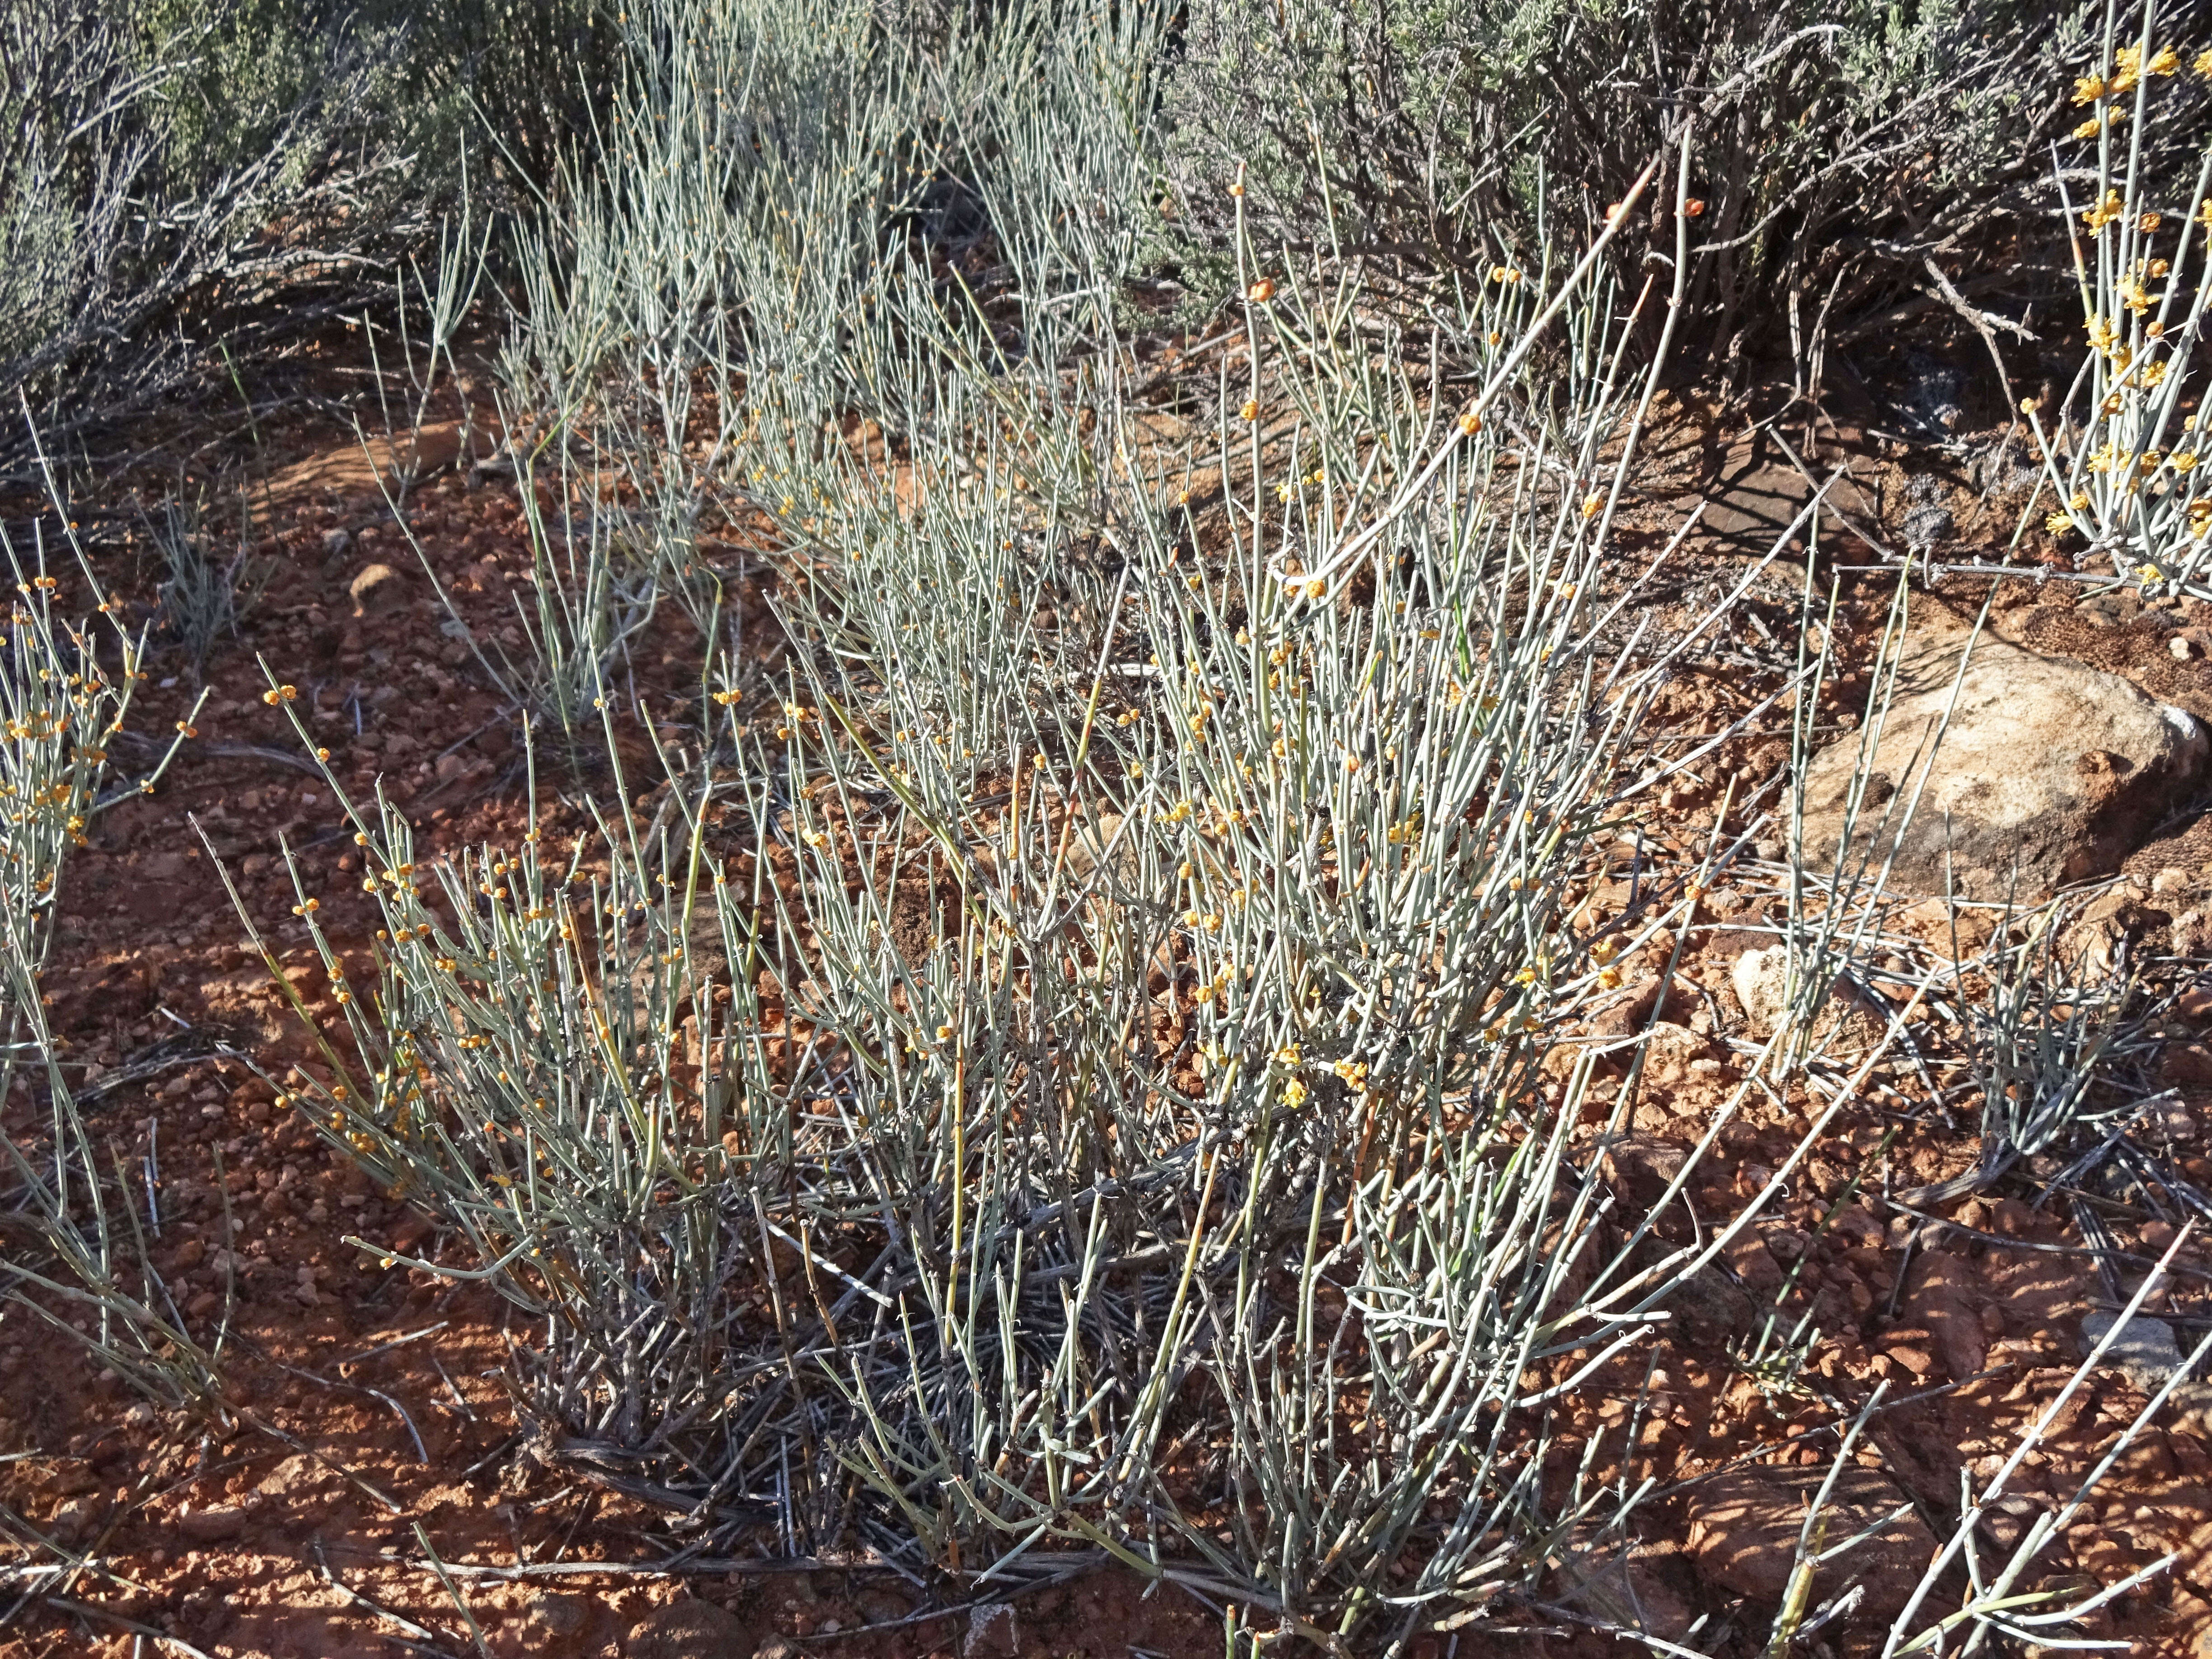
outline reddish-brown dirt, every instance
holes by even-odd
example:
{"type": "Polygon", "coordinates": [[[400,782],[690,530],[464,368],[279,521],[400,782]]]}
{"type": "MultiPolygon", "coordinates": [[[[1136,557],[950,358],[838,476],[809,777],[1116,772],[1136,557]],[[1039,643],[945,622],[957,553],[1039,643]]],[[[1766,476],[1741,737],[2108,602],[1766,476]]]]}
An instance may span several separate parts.
{"type": "MultiPolygon", "coordinates": [[[[475,1652],[510,1655],[594,1656],[1039,1654],[1098,1659],[1219,1652],[1221,1623],[1192,1597],[1101,1571],[977,1613],[962,1588],[857,1565],[642,1572],[664,1550],[639,1505],[531,1463],[498,1379],[507,1343],[528,1337],[489,1295],[382,1267],[341,1237],[422,1246],[429,1227],[274,1107],[272,1089],[220,1054],[175,1066],[99,1097],[94,1119],[126,1158],[158,1157],[162,1228],[154,1255],[195,1324],[210,1330],[232,1298],[233,1401],[254,1419],[222,1438],[171,1422],[16,1310],[1,1322],[0,1501],[94,1566],[19,1606],[0,1635],[0,1659],[185,1650],[239,1659],[475,1652]]],[[[1566,1546],[1504,1644],[1534,1653],[1611,1650],[1577,1620],[1618,1618],[1625,1597],[1655,1632],[1711,1652],[1756,1650],[1781,1591],[1802,1476],[1833,1461],[1838,1414],[1886,1384],[1889,1403],[1856,1450],[1869,1510],[1908,1500],[1929,1517],[1956,1515],[1960,1473],[1986,1474],[2063,1384],[2081,1357],[2081,1322],[2107,1294],[2063,1209],[2008,1194],[1950,1204],[1928,1230],[1884,1197],[1960,1172],[1974,1160],[1972,1102],[1931,1103],[1925,1077],[1891,1064],[1832,1122],[1788,1191],[1683,1305],[1652,1357],[1567,1399],[1556,1479],[1571,1481],[1578,1443],[1645,1413],[1624,1468],[1617,1434],[1591,1477],[1655,1482],[1625,1565],[1566,1546]],[[1771,1310],[1778,1336],[1808,1319],[1819,1334],[1804,1379],[1779,1381],[1751,1357],[1771,1310]]],[[[382,785],[418,825],[420,857],[525,829],[517,730],[465,645],[440,634],[445,615],[349,441],[301,433],[258,546],[276,571],[240,640],[217,651],[194,736],[154,793],[106,813],[69,869],[49,990],[67,1061],[88,1086],[185,1029],[221,1035],[274,1076],[305,1054],[300,1027],[244,935],[216,869],[221,860],[311,1015],[332,1012],[283,849],[342,945],[374,927],[342,816],[281,711],[264,703],[263,660],[352,790],[382,785]],[[398,573],[358,617],[347,585],[371,562],[398,573]]],[[[2096,1632],[2173,1656],[2212,1651],[2212,1425],[2195,1396],[2138,1443],[2047,1558],[2039,1587],[2117,1578],[2172,1550],[2173,1569],[2107,1609],[2096,1632]]],[[[1723,1034],[1743,1019],[1729,975],[1778,902],[1748,877],[1708,891],[1683,949],[1614,1168],[1631,1201],[1656,1198],[1740,1075],[1723,1034]]],[[[441,583],[483,637],[501,638],[528,556],[512,482],[447,469],[418,488],[410,520],[441,583]]],[[[1683,1238],[1741,1210],[1823,1108],[1802,1091],[1751,1100],[1659,1229],[1683,1238]]],[[[2176,702],[2206,697],[2201,666],[2056,605],[2005,606],[1999,631],[2122,670],[2176,702]]],[[[2138,1382],[2107,1370],[2062,1413],[2015,1490],[2058,1499],[2145,1402],[2138,1382]]],[[[2206,1186],[2212,1116],[2212,994],[2177,1005],[2173,1168],[2206,1186]]],[[[1870,1559],[1867,1611],[1816,1638],[1821,1657],[1872,1652],[1917,1565],[1903,1547],[1870,1559]]],[[[1688,675],[1663,718],[1709,732],[1745,711],[1767,688],[1735,670],[1688,675]]],[[[173,653],[142,691],[132,728],[167,734],[196,696],[173,653]]],[[[1722,799],[1719,788],[1671,795],[1659,847],[1696,857],[1722,799]]],[[[1674,940],[1664,937],[1626,968],[1615,1036],[1641,1029],[1674,940]]],[[[639,658],[673,690],[695,678],[696,641],[672,616],[639,658]]],[[[1756,788],[1787,759],[1785,715],[1717,771],[1756,788]]],[[[2128,1205],[2097,1198],[2123,1250],[2154,1253],[2166,1236],[2128,1205]]],[[[1886,577],[1851,589],[1844,619],[1870,637],[1886,577]]],[[[1591,917],[1618,913],[1635,891],[1624,870],[1590,888],[1591,917]]],[[[2201,1275],[2166,1297],[2192,1337],[2208,1313],[2201,1275]]],[[[1949,950],[1952,931],[1923,908],[1905,918],[1929,954],[1949,950]]],[[[145,744],[118,753],[128,775],[152,762],[145,744]]],[[[549,805],[548,834],[582,827],[549,805]]]]}

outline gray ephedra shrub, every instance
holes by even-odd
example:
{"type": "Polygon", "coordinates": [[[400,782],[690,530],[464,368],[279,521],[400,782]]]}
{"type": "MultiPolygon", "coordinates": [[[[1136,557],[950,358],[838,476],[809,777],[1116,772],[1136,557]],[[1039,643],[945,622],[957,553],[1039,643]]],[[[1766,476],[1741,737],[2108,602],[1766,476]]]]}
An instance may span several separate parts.
{"type": "MultiPolygon", "coordinates": [[[[97,619],[72,623],[56,605],[65,577],[51,570],[43,539],[26,550],[0,534],[15,592],[0,635],[0,1093],[38,1103],[8,1137],[0,1172],[0,1310],[44,1322],[65,1340],[82,1341],[139,1390],[178,1407],[214,1407],[218,1356],[185,1334],[185,1321],[147,1257],[148,1231],[159,1219],[142,1212],[133,1175],[77,1110],[70,1076],[48,1027],[41,977],[52,949],[64,866],[95,813],[131,791],[107,790],[109,746],[123,728],[144,654],[144,639],[124,629],[117,601],[102,599],[97,619]]],[[[139,782],[149,790],[175,752],[182,733],[139,782]]],[[[70,536],[68,564],[90,581],[94,572],[70,536]]],[[[150,1162],[143,1174],[149,1201],[156,1180],[150,1162]]]]}
{"type": "MultiPolygon", "coordinates": [[[[923,42],[845,0],[640,5],[601,175],[533,243],[504,394],[589,504],[618,467],[638,489],[641,529],[604,545],[632,581],[675,589],[708,629],[699,736],[649,817],[617,763],[590,835],[566,849],[525,838],[419,864],[405,816],[375,799],[350,806],[382,923],[372,963],[349,969],[301,878],[297,909],[337,984],[337,1021],[291,1102],[458,1239],[457,1260],[410,1266],[486,1282],[536,1322],[513,1374],[544,1453],[662,1507],[703,1549],[878,1554],[991,1583],[1103,1558],[1247,1607],[1251,1624],[1378,1651],[1530,1595],[1562,1540],[1620,1537],[1643,1492],[1559,1474],[1549,1406],[1648,1340],[1674,1291],[1752,1218],[1679,1249],[1614,1208],[1600,1158],[1619,1118],[1557,1030],[1620,972],[1570,921],[1595,856],[1698,749],[1640,743],[1649,701],[1716,616],[1667,636],[1607,550],[1612,516],[1657,372],[1634,367],[1640,311],[1603,257],[1493,239],[1501,278],[1446,290],[1412,322],[1380,301],[1360,258],[1255,247],[1232,218],[1242,313],[1211,386],[1168,401],[1111,325],[1117,287],[1141,255],[1158,143],[1150,81],[1167,15],[1015,3],[923,42]],[[697,522],[735,502],[773,519],[788,659],[778,712],[744,727],[697,522]]],[[[615,676],[596,669],[565,706],[617,755],[615,676]]],[[[613,661],[583,583],[563,601],[585,661],[613,661]]],[[[1686,228],[1681,163],[1638,179],[1686,228]]]]}
{"type": "Polygon", "coordinates": [[[1328,1639],[1468,1614],[1541,1567],[1547,1537],[1632,1500],[1545,1485],[1547,1372],[1571,1377],[1635,1346],[1694,1257],[1612,1227],[1572,1083],[1542,1086],[1550,1025],[1615,975],[1565,924],[1586,848],[1668,765],[1623,767],[1669,650],[1638,653],[1601,587],[1607,503],[1645,379],[1628,372],[1620,298],[1583,263],[1474,292],[1419,341],[1367,313],[1356,267],[1326,263],[1255,291],[1249,360],[1198,415],[1152,419],[1109,325],[1115,284],[1136,255],[1150,137],[1144,88],[1160,19],[1013,8],[925,55],[847,9],[727,5],[669,22],[648,10],[620,125],[662,168],[620,173],[544,264],[508,384],[564,441],[653,460],[662,488],[740,493],[779,520],[793,659],[775,744],[702,734],[718,762],[647,823],[618,783],[586,856],[527,841],[418,869],[404,817],[363,801],[357,824],[386,921],[374,981],[347,986],[323,1071],[298,1097],[375,1174],[461,1232],[483,1277],[542,1322],[517,1380],[561,1455],[676,1506],[720,1545],[768,1533],[792,1550],[869,1549],[991,1577],[1048,1570],[1079,1548],[1231,1596],[1328,1639]],[[711,440],[663,415],[678,369],[715,393],[711,440]],[[1480,380],[1480,408],[1437,392],[1445,354],[1480,380]],[[857,416],[881,441],[832,441],[857,416]]]}

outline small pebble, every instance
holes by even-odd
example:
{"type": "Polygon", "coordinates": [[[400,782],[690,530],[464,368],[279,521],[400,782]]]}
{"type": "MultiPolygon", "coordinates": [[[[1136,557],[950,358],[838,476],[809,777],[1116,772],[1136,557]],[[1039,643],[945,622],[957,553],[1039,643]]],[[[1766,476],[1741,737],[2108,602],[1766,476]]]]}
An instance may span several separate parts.
{"type": "MultiPolygon", "coordinates": [[[[2140,1314],[2124,1326],[2105,1350],[2102,1364],[2124,1372],[2138,1389],[2153,1393],[2185,1362],[2170,1324],[2140,1314]]],[[[2084,1316],[2081,1327],[2082,1348],[2085,1358],[2118,1322],[2118,1314],[2100,1310],[2084,1316]]]]}

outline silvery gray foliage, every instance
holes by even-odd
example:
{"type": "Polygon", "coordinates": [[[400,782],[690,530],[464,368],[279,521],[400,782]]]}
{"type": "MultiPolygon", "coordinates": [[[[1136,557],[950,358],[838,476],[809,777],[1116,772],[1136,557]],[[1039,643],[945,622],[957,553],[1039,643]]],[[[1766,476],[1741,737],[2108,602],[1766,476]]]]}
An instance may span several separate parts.
{"type": "MultiPolygon", "coordinates": [[[[295,864],[301,922],[337,989],[318,1058],[289,1100],[462,1247],[412,1267],[486,1280],[534,1325],[510,1375],[541,1454],[641,1498],[708,1549],[857,1550],[989,1583],[1109,1557],[1334,1650],[1401,1650],[1420,1628],[1521,1620],[1563,1545],[1625,1538],[1647,1492],[1629,1480],[1557,1479],[1555,1402],[1647,1350],[1674,1296],[1741,1236],[1903,1032],[1904,1012],[1863,1057],[1828,1055],[1818,1019],[1836,972],[1870,950],[1879,872],[1792,873],[1787,911],[1799,997],[1661,1201],[1675,1198],[1747,1097],[1802,1079],[1830,1104],[1742,1214],[1684,1244],[1620,1205],[1605,1161],[1635,1102],[1560,1034],[1692,901],[1669,890],[1617,939],[1577,921],[1583,893],[1650,796],[1711,748],[1643,741],[1650,702],[1753,580],[1669,634],[1613,546],[1613,518],[1656,384],[1639,297],[1528,183],[1476,228],[1499,279],[1437,289],[1418,331],[1377,294],[1374,265],[1328,231],[1289,246],[1232,212],[1218,243],[1236,270],[1236,336],[1171,402],[1114,324],[1121,288],[1146,255],[1167,14],[1022,3],[903,32],[864,0],[640,0],[600,134],[520,249],[502,389],[540,560],[526,690],[606,739],[611,780],[592,835],[567,850],[525,836],[418,866],[408,817],[378,799],[349,805],[384,927],[354,983],[295,864]],[[698,526],[738,506],[766,513],[790,651],[773,714],[714,696],[652,813],[623,768],[611,666],[665,590],[710,624],[720,612],[698,526]]],[[[16,1154],[16,1181],[59,1268],[17,1287],[88,1296],[150,1365],[140,1386],[200,1399],[220,1352],[192,1346],[150,1282],[111,1266],[118,1208],[58,1079],[52,1170],[16,1154]]],[[[1892,1653],[2032,1630],[2047,1642],[2124,1585],[2026,1613],[2009,1595],[2079,1499],[1940,1612],[1990,1480],[1887,1641],[1892,1653]]],[[[1682,246],[1689,149],[1644,176],[1682,246]]],[[[1824,659],[1796,678],[1798,747],[1809,742],[1824,659]]],[[[1799,1566],[1838,1550],[1808,1519],[1799,1566]]],[[[1792,1595],[1779,1642],[1821,1619],[1792,1595]]]]}
{"type": "MultiPolygon", "coordinates": [[[[989,1583],[1106,1556],[1340,1650],[1520,1607],[1563,1538],[1625,1536],[1643,1489],[1550,1478],[1553,1402],[1638,1351],[1818,1139],[1826,1114],[1744,1215],[1684,1246],[1619,1208],[1603,1157],[1631,1103],[1556,1034],[1681,905],[1664,899],[1620,940],[1576,927],[1577,893],[1644,800],[1704,751],[1640,741],[1648,701],[1743,591],[1666,635],[1610,550],[1613,514],[1659,373],[1644,360],[1637,298],[1597,258],[1485,230],[1506,275],[1440,296],[1417,333],[1394,322],[1363,259],[1261,244],[1233,219],[1239,344],[1169,404],[1114,323],[1117,287],[1140,263],[1158,141],[1147,82],[1164,18],[1019,6],[903,39],[862,4],[654,3],[632,13],[631,68],[574,220],[550,219],[528,248],[505,380],[541,462],[578,469],[547,501],[596,525],[603,481],[635,489],[629,531],[589,560],[715,614],[684,528],[737,502],[768,514],[788,655],[773,711],[708,699],[690,765],[648,817],[618,771],[595,835],[569,853],[527,840],[419,869],[402,813],[354,804],[389,943],[299,1103],[367,1165],[453,1228],[479,1274],[538,1322],[514,1375],[548,1455],[659,1504],[710,1548],[869,1549],[989,1583]]],[[[1809,990],[1722,1109],[1817,1064],[1832,1115],[1880,1057],[1827,1057],[1809,990]]],[[[1870,880],[1790,902],[1814,991],[1867,944],[1870,880]]]]}
{"type": "MultiPolygon", "coordinates": [[[[1545,1490],[1542,1366],[1585,1372],[1637,1346],[1698,1258],[1612,1229],[1600,1161],[1579,1138],[1589,1074],[1545,1083],[1546,1030],[1602,986],[1604,968],[1566,924],[1569,885],[1608,820],[1673,765],[1623,767],[1644,704],[1685,640],[1646,651],[1607,609],[1604,504],[1650,380],[1632,371],[1620,294],[1583,267],[1547,261],[1444,313],[1492,376],[1482,421],[1437,408],[1348,264],[1316,264],[1251,307],[1252,353],[1200,404],[1157,416],[1134,395],[1146,371],[1112,330],[1117,287],[1139,260],[1155,148],[1147,85],[1162,18],[1013,7],[933,41],[884,39],[864,7],[731,4],[634,13],[633,66],[578,213],[531,243],[506,382],[542,465],[635,483],[638,536],[735,498],[769,514],[792,656],[781,708],[738,730],[719,704],[693,752],[733,757],[683,782],[648,822],[618,785],[582,868],[532,842],[418,872],[403,817],[358,802],[390,949],[343,1016],[367,1068],[304,1087],[301,1101],[369,1167],[457,1228],[495,1285],[543,1322],[516,1379],[556,1455],[669,1504],[718,1546],[770,1534],[793,1552],[872,1546],[901,1559],[1006,1577],[1097,1550],[1334,1638],[1480,1610],[1541,1565],[1541,1540],[1598,1499],[1545,1490]],[[1521,348],[1548,316],[1559,345],[1540,359],[1521,348]]],[[[588,562],[680,585],[683,552],[609,540],[588,562]]]]}

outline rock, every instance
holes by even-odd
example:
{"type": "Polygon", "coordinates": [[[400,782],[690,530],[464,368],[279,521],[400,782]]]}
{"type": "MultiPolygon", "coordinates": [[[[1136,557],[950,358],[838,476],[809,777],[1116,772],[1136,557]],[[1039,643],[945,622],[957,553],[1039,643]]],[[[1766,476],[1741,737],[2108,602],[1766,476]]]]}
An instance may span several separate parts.
{"type": "Polygon", "coordinates": [[[2193,1089],[2212,1088],[2212,1048],[2199,1042],[2170,1047],[2162,1059],[2157,1079],[2165,1088],[2193,1089]]]}
{"type": "Polygon", "coordinates": [[[398,571],[392,567],[380,562],[369,564],[354,576],[348,588],[355,618],[383,615],[403,606],[406,601],[406,582],[398,571]]]}
{"type": "MultiPolygon", "coordinates": [[[[1762,1040],[1773,1034],[1790,1006],[1790,950],[1786,945],[1777,945],[1739,956],[1731,970],[1731,984],[1743,1009],[1752,1036],[1762,1040]]],[[[1856,992],[1839,974],[1828,992],[1824,1010],[1813,1020],[1812,1041],[1830,1051],[1863,1050],[1881,1040],[1887,1019],[1869,999],[1856,992]]]]}
{"type": "Polygon", "coordinates": [[[1011,1659],[1021,1650],[1015,1608],[1010,1602],[986,1603],[973,1611],[961,1647],[962,1659],[1011,1659]]]}
{"type": "MultiPolygon", "coordinates": [[[[2155,1393],[2183,1365],[2185,1358],[2169,1323],[2139,1313],[2114,1337],[2100,1364],[2120,1371],[2131,1384],[2145,1394],[2155,1393]]],[[[2119,1321],[2118,1314],[2102,1310],[2090,1313],[2082,1321],[2082,1350],[2085,1358],[2119,1321]]]]}
{"type": "Polygon", "coordinates": [[[1605,1151],[1605,1173],[1619,1188],[1630,1206],[1640,1214],[1651,1209],[1688,1164],[1688,1148],[1642,1132],[1630,1132],[1615,1137],[1605,1151]]]}
{"type": "MultiPolygon", "coordinates": [[[[1789,1588],[1804,1516],[1826,1473],[1820,1469],[1762,1466],[1725,1474],[1691,1488],[1687,1546],[1699,1576],[1709,1583],[1768,1604],[1779,1603],[1789,1588]]],[[[1903,1511],[1900,1517],[1818,1571],[1813,1589],[1815,1603],[1841,1593],[1854,1583],[1864,1586],[1864,1597],[1851,1618],[1860,1621],[1892,1617],[1902,1610],[1938,1547],[1936,1539],[1893,1483],[1874,1469],[1847,1468],[1839,1475],[1825,1510],[1826,1527],[1814,1540],[1814,1548],[1831,1548],[1876,1522],[1903,1511]]]]}
{"type": "Polygon", "coordinates": [[[226,1541],[237,1536],[246,1526],[246,1516],[243,1508],[236,1505],[221,1505],[198,1510],[182,1516],[175,1523],[178,1534],[193,1543],[204,1545],[226,1541]]]}
{"type": "MultiPolygon", "coordinates": [[[[2018,874],[2018,898],[2039,900],[2062,885],[2109,873],[2152,833],[2205,771],[2209,744],[2200,723],[2184,710],[2154,701],[2118,676],[1987,638],[1976,642],[1952,705],[1953,684],[1966,635],[1954,630],[1927,636],[1908,647],[1895,697],[1872,753],[1850,853],[1876,866],[1893,851],[1891,886],[1929,894],[1945,891],[1947,853],[1952,889],[1968,899],[2004,900],[2018,874]],[[1949,706],[1952,718],[1931,757],[1924,752],[1949,706]],[[1908,824],[1897,823],[1918,785],[1918,804],[1908,824]]],[[[1842,842],[1861,738],[1853,733],[1816,754],[1806,772],[1805,853],[1817,865],[1832,862],[1842,842]]]]}
{"type": "Polygon", "coordinates": [[[715,1604],[696,1599],[684,1599],[654,1610],[631,1629],[623,1646],[623,1659],[749,1659],[755,1650],[756,1637],[738,1618],[715,1604]]]}
{"type": "Polygon", "coordinates": [[[96,1528],[102,1505],[95,1496],[85,1494],[68,1498],[54,1509],[48,1519],[48,1529],[63,1543],[73,1543],[86,1538],[96,1528]]]}

